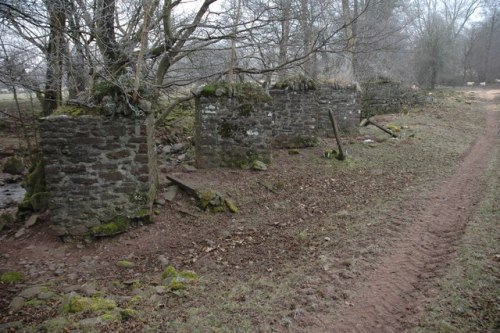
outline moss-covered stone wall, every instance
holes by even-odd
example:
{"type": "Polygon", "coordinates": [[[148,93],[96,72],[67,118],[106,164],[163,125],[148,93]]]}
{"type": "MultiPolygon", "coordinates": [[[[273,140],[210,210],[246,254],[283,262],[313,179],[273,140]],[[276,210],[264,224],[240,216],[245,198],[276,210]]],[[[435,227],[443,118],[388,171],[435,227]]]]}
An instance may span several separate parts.
{"type": "Polygon", "coordinates": [[[358,89],[354,84],[345,86],[335,85],[318,85],[314,89],[304,90],[274,89],[269,92],[273,100],[272,104],[273,122],[273,134],[272,145],[277,148],[297,148],[311,145],[320,137],[333,136],[333,129],[328,115],[329,111],[333,111],[341,131],[347,133],[355,131],[359,122],[361,109],[358,89]]]}
{"type": "Polygon", "coordinates": [[[270,90],[268,98],[255,98],[261,93],[246,99],[235,93],[228,94],[224,87],[202,90],[196,104],[197,113],[196,126],[196,156],[197,166],[201,168],[224,166],[242,166],[250,164],[254,159],[269,162],[271,157],[271,148],[295,148],[311,146],[317,143],[318,138],[334,135],[328,114],[329,110],[333,111],[339,123],[340,130],[346,132],[355,131],[360,119],[359,91],[355,85],[342,86],[334,85],[299,85],[299,89],[292,89],[287,86],[283,88],[270,90]]]}
{"type": "Polygon", "coordinates": [[[272,134],[272,115],[268,102],[241,100],[237,98],[224,96],[220,97],[214,96],[197,98],[196,107],[196,163],[198,168],[208,168],[221,166],[238,167],[250,166],[256,159],[268,163],[272,160],[270,146],[272,134]]]}
{"type": "Polygon", "coordinates": [[[151,214],[152,206],[157,184],[156,156],[154,146],[154,122],[153,115],[142,118],[87,116],[76,117],[64,116],[53,116],[42,119],[40,123],[41,143],[45,165],[46,186],[49,198],[50,219],[53,227],[60,236],[68,235],[77,236],[89,234],[92,228],[109,222],[118,216],[122,216],[133,219],[137,217],[151,214]]]}
{"type": "Polygon", "coordinates": [[[377,79],[362,83],[362,118],[368,118],[373,115],[382,114],[398,113],[406,106],[411,106],[424,103],[425,97],[420,90],[415,90],[408,86],[400,82],[381,79],[377,79]]]}

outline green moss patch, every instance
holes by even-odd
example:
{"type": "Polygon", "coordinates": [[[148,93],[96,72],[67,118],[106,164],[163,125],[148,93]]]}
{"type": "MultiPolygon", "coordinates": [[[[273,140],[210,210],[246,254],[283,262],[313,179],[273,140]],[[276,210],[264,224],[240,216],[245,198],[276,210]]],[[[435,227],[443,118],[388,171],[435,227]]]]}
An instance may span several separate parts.
{"type": "Polygon", "coordinates": [[[70,295],[65,301],[63,305],[63,311],[69,313],[83,313],[96,312],[106,310],[112,310],[117,307],[116,302],[112,300],[98,297],[84,297],[74,294],[76,295],[70,295]]]}
{"type": "Polygon", "coordinates": [[[198,205],[201,209],[205,210],[209,210],[214,213],[221,212],[225,211],[225,207],[224,200],[221,194],[210,189],[204,189],[197,192],[198,197],[198,205]]]}
{"type": "Polygon", "coordinates": [[[88,114],[84,108],[78,106],[64,105],[65,106],[60,106],[54,111],[53,115],[68,115],[74,117],[82,116],[83,115],[88,114]]]}
{"type": "Polygon", "coordinates": [[[238,207],[236,205],[232,200],[225,198],[224,201],[225,205],[226,205],[230,212],[234,213],[238,213],[239,211],[238,207]]]}
{"type": "Polygon", "coordinates": [[[21,159],[15,156],[12,156],[6,159],[2,169],[4,173],[7,173],[15,175],[20,175],[22,174],[24,170],[24,166],[21,159]]]}
{"type": "Polygon", "coordinates": [[[161,276],[163,283],[166,287],[172,291],[178,291],[187,289],[189,284],[195,281],[199,278],[197,274],[194,271],[186,270],[178,272],[174,267],[169,265],[165,269],[161,276]]]}
{"type": "Polygon", "coordinates": [[[0,282],[1,282],[4,284],[15,284],[23,281],[24,280],[24,276],[23,273],[14,271],[10,271],[2,274],[0,278],[0,282]]]}
{"type": "Polygon", "coordinates": [[[117,261],[116,265],[123,268],[132,268],[136,266],[135,263],[132,262],[127,260],[120,260],[118,261],[117,261]]]}
{"type": "Polygon", "coordinates": [[[95,237],[104,237],[116,235],[125,232],[129,226],[129,218],[121,216],[117,216],[108,222],[104,224],[91,228],[90,231],[91,235],[95,237]]]}

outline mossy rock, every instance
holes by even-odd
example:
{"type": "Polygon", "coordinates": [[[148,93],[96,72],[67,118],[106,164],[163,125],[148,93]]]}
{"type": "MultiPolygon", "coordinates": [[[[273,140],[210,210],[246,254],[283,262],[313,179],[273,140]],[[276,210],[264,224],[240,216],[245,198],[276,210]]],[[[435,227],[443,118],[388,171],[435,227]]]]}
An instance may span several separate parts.
{"type": "Polygon", "coordinates": [[[273,87],[275,89],[286,89],[294,91],[301,91],[316,90],[319,84],[314,80],[302,75],[291,77],[282,80],[277,82],[273,87]]]}
{"type": "Polygon", "coordinates": [[[225,205],[226,205],[230,212],[234,213],[238,213],[239,211],[238,207],[236,205],[232,200],[225,198],[224,201],[225,205]]]}
{"type": "Polygon", "coordinates": [[[131,221],[135,224],[144,225],[151,224],[154,222],[152,218],[150,209],[140,209],[135,212],[129,217],[131,221]]]}
{"type": "Polygon", "coordinates": [[[387,128],[388,129],[394,133],[400,132],[401,128],[398,126],[394,124],[389,124],[386,126],[387,128]]]}
{"type": "Polygon", "coordinates": [[[198,196],[198,205],[201,209],[205,210],[209,210],[214,213],[222,212],[225,211],[225,207],[224,200],[221,194],[210,189],[199,190],[197,194],[198,196]]]}
{"type": "Polygon", "coordinates": [[[254,162],[253,160],[252,167],[251,165],[252,170],[260,171],[264,171],[267,170],[267,164],[259,160],[255,160],[254,162]]]}
{"type": "Polygon", "coordinates": [[[104,224],[94,227],[90,229],[90,234],[95,237],[104,237],[111,236],[123,233],[128,229],[130,222],[128,218],[123,216],[117,216],[108,222],[104,224]]]}
{"type": "Polygon", "coordinates": [[[118,261],[117,261],[116,265],[123,268],[132,268],[136,266],[135,263],[132,262],[127,260],[120,260],[118,261]]]}
{"type": "Polygon", "coordinates": [[[116,302],[112,300],[99,297],[83,297],[76,294],[72,294],[67,296],[63,304],[63,311],[67,313],[88,313],[101,311],[106,310],[112,310],[117,307],[116,302]]]}
{"type": "Polygon", "coordinates": [[[21,159],[15,156],[10,156],[12,157],[7,158],[3,166],[3,171],[4,173],[8,173],[14,175],[21,175],[24,171],[24,167],[23,163],[21,159]]]}
{"type": "Polygon", "coordinates": [[[288,152],[289,155],[296,155],[300,154],[300,151],[297,149],[289,149],[288,152]]]}
{"type": "Polygon", "coordinates": [[[4,284],[15,284],[23,281],[24,279],[24,274],[20,272],[14,271],[9,271],[3,273],[0,278],[0,282],[4,284]]]}

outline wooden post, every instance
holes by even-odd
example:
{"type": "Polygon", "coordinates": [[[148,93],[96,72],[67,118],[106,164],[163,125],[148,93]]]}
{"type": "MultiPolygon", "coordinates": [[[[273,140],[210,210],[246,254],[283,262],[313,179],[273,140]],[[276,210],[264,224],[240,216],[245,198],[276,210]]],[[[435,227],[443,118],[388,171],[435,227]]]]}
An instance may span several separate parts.
{"type": "Polygon", "coordinates": [[[332,111],[330,109],[329,111],[329,117],[332,124],[333,129],[334,133],[337,143],[339,150],[338,160],[345,160],[346,156],[344,153],[339,134],[339,132],[336,120],[332,111]]]}

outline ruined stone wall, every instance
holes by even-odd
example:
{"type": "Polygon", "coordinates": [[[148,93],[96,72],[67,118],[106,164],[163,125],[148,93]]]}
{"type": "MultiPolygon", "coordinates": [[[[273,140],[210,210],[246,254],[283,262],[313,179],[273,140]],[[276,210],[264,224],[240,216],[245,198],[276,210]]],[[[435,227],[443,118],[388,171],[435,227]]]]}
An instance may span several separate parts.
{"type": "Polygon", "coordinates": [[[269,91],[271,99],[265,102],[243,102],[235,98],[224,96],[199,97],[197,101],[196,140],[196,160],[198,168],[207,168],[221,166],[242,166],[256,159],[266,162],[270,161],[271,155],[271,147],[305,147],[313,145],[319,137],[333,135],[332,127],[328,114],[329,109],[333,111],[339,123],[340,131],[349,132],[355,130],[359,122],[360,113],[359,94],[355,85],[343,87],[333,86],[322,86],[312,90],[302,90],[276,89],[269,91]]]}
{"type": "Polygon", "coordinates": [[[40,123],[41,143],[44,159],[51,223],[59,235],[86,235],[92,227],[104,224],[115,217],[120,216],[131,218],[146,214],[150,214],[157,184],[156,154],[154,147],[154,120],[152,114],[146,118],[136,119],[122,117],[110,118],[95,116],[70,117],[66,116],[53,116],[42,119],[40,123]]]}
{"type": "Polygon", "coordinates": [[[260,102],[252,103],[241,101],[237,98],[219,97],[201,97],[197,99],[196,106],[196,164],[198,168],[206,168],[224,166],[241,167],[249,164],[254,160],[259,160],[268,163],[271,159],[270,143],[272,134],[272,114],[267,103],[260,102]]]}
{"type": "Polygon", "coordinates": [[[271,90],[273,119],[273,146],[278,148],[283,147],[302,147],[314,142],[317,137],[334,136],[328,113],[332,111],[338,123],[341,132],[348,133],[356,130],[359,123],[361,110],[358,90],[355,85],[344,86],[324,85],[314,90],[301,91],[279,90],[271,90]]]}
{"type": "Polygon", "coordinates": [[[374,115],[396,113],[401,112],[405,106],[411,106],[424,103],[425,101],[425,96],[421,92],[403,84],[399,82],[383,80],[373,81],[362,83],[362,118],[367,118],[374,115]]]}

